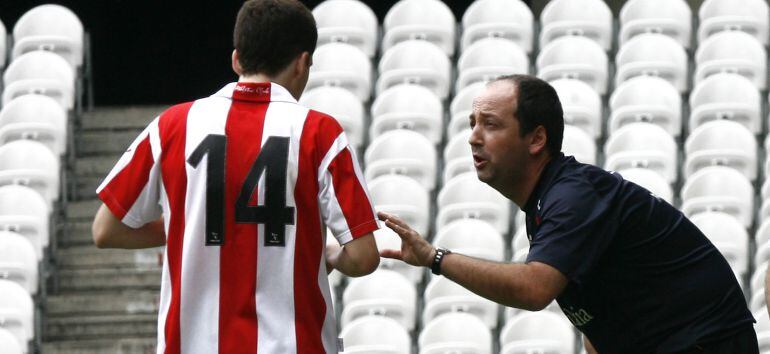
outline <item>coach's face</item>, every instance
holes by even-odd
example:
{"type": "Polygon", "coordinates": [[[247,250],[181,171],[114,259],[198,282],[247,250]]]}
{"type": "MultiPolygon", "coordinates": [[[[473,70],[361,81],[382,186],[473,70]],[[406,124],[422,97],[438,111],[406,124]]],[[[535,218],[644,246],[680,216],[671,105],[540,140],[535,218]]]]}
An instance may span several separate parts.
{"type": "Polygon", "coordinates": [[[526,136],[522,137],[519,132],[519,122],[514,116],[516,110],[517,90],[512,83],[505,81],[497,81],[492,83],[474,100],[470,123],[472,131],[469,141],[472,150],[475,168],[479,179],[499,191],[507,190],[521,179],[528,162],[528,147],[526,136]]]}

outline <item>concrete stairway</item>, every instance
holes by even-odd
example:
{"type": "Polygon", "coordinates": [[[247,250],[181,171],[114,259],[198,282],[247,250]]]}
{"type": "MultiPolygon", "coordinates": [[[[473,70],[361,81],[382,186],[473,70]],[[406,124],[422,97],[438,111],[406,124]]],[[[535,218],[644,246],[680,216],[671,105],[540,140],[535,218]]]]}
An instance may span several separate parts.
{"type": "Polygon", "coordinates": [[[148,123],[166,107],[101,108],[84,114],[80,129],[76,134],[76,160],[68,177],[71,202],[66,206],[64,224],[57,236],[58,246],[54,259],[55,265],[47,297],[44,301],[43,336],[42,353],[100,353],[155,353],[157,307],[161,276],[162,249],[133,251],[125,250],[99,250],[93,244],[91,236],[91,223],[100,203],[96,198],[95,190],[127,147],[148,123]]]}

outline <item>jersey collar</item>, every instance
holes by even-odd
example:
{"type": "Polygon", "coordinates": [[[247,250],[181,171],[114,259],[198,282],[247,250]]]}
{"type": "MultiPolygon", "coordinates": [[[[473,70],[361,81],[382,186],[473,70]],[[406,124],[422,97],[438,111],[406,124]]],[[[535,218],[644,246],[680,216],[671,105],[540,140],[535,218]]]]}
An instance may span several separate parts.
{"type": "Polygon", "coordinates": [[[257,102],[284,102],[297,103],[287,89],[280,85],[275,83],[262,83],[240,82],[234,82],[227,85],[216,93],[214,96],[226,97],[235,100],[257,102]]]}
{"type": "Polygon", "coordinates": [[[535,208],[539,209],[540,199],[556,173],[566,158],[563,153],[559,153],[558,155],[553,157],[546,165],[535,187],[531,193],[527,201],[522,209],[525,212],[531,212],[536,211],[535,208]]]}

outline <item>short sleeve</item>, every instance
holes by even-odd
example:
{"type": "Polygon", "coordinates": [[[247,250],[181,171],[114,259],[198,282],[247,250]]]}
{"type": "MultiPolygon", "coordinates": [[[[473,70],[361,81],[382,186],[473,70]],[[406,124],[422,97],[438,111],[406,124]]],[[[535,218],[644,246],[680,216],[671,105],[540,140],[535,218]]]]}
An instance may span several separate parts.
{"type": "Polygon", "coordinates": [[[320,140],[328,139],[329,143],[325,144],[321,141],[318,146],[324,153],[319,166],[318,175],[319,194],[318,198],[322,219],[340,243],[344,244],[354,239],[370,233],[379,228],[373,205],[367,191],[367,187],[353,148],[349,144],[346,135],[334,119],[329,118],[320,125],[329,125],[319,131],[325,132],[326,137],[319,137],[320,140]]]}
{"type": "Polygon", "coordinates": [[[116,217],[129,227],[138,228],[149,222],[157,220],[161,215],[161,210],[159,202],[161,173],[159,161],[160,149],[158,134],[158,119],[156,118],[135,140],[122,156],[96,191],[98,196],[116,217]]]}
{"type": "Polygon", "coordinates": [[[614,226],[618,221],[613,219],[611,201],[599,195],[589,184],[574,181],[550,190],[547,196],[553,200],[544,200],[541,213],[536,217],[541,222],[530,242],[530,250],[526,262],[536,261],[555,267],[572,282],[580,284],[599,261],[615,235],[614,226]]]}

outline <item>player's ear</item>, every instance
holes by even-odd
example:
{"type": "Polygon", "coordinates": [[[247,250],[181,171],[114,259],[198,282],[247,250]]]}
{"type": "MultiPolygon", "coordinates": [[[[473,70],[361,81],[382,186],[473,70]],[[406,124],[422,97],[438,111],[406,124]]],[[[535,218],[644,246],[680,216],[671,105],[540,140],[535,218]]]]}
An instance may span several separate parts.
{"type": "Polygon", "coordinates": [[[531,155],[537,155],[546,150],[547,146],[547,133],[544,126],[538,125],[529,135],[529,151],[531,155]]]}
{"type": "Polygon", "coordinates": [[[312,57],[309,52],[302,52],[297,58],[294,64],[295,66],[295,73],[299,74],[303,74],[306,70],[310,70],[309,69],[312,64],[312,57]]]}
{"type": "Polygon", "coordinates": [[[234,49],[232,53],[231,59],[232,61],[231,63],[233,71],[239,76],[243,75],[242,74],[242,67],[239,61],[239,56],[237,50],[234,49]]]}

